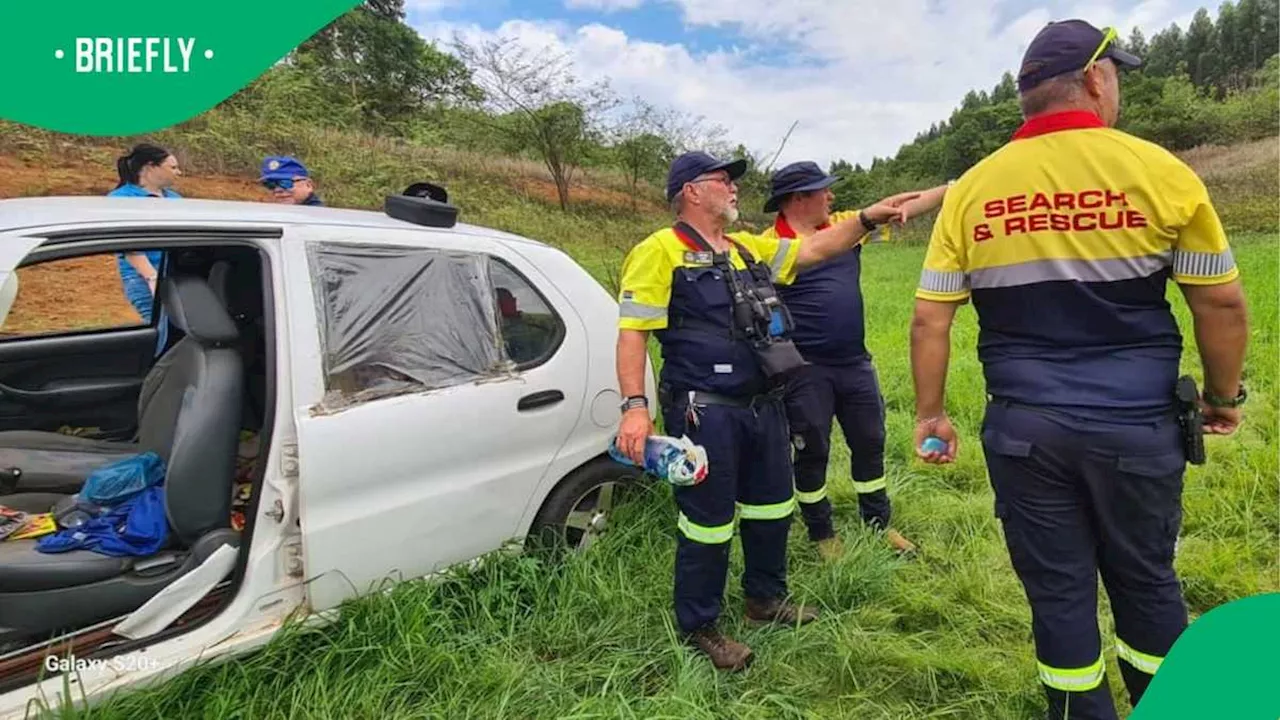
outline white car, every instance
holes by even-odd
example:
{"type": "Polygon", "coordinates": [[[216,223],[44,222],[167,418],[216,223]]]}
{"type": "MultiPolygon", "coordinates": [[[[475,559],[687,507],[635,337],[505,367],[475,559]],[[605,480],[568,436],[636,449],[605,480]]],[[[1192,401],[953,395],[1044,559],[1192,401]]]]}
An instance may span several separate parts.
{"type": "MultiPolygon", "coordinates": [[[[471,561],[535,535],[584,548],[606,528],[614,489],[641,476],[606,455],[620,417],[615,365],[617,302],[564,252],[521,237],[459,223],[455,206],[411,188],[374,212],[242,202],[83,197],[0,200],[0,421],[0,506],[33,515],[54,512],[58,530],[0,543],[0,717],[22,716],[33,699],[56,708],[68,674],[74,702],[171,676],[195,663],[234,656],[262,646],[295,612],[323,621],[345,600],[471,561]],[[134,538],[132,556],[83,548],[59,552],[48,538],[65,538],[86,518],[82,485],[95,470],[151,451],[163,460],[163,542],[134,538]],[[154,307],[137,311],[126,301],[117,265],[126,252],[160,250],[165,260],[154,307]],[[162,348],[159,321],[170,322],[162,348]]],[[[122,506],[145,520],[144,491],[122,506]]],[[[652,367],[646,373],[651,409],[657,405],[652,367]]]]}

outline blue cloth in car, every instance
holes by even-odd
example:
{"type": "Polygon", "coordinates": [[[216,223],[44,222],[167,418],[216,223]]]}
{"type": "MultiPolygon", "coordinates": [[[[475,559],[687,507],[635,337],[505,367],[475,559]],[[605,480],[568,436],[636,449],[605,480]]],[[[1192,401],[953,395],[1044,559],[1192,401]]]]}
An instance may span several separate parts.
{"type": "Polygon", "coordinates": [[[76,550],[90,550],[104,555],[146,557],[154,554],[164,547],[168,538],[168,523],[165,511],[162,486],[153,486],[112,507],[106,514],[89,520],[82,525],[42,537],[37,543],[36,550],[45,553],[58,553],[76,550]]]}
{"type": "Polygon", "coordinates": [[[124,500],[148,488],[161,484],[165,476],[165,468],[162,460],[153,450],[106,464],[93,471],[88,477],[79,495],[83,499],[97,505],[110,505],[124,500]]]}

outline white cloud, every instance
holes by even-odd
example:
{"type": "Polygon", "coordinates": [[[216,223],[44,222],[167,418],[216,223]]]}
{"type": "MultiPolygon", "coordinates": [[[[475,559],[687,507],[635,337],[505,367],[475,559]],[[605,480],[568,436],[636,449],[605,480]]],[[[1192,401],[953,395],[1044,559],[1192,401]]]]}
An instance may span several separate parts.
{"type": "Polygon", "coordinates": [[[1013,15],[999,6],[1008,0],[895,0],[891,3],[869,0],[665,0],[680,5],[687,26],[715,26],[738,34],[746,44],[769,50],[781,44],[804,59],[777,68],[765,64],[773,55],[732,50],[695,55],[680,43],[640,41],[611,26],[592,24],[575,28],[557,22],[510,21],[493,30],[435,22],[418,28],[428,37],[449,38],[456,29],[468,37],[515,36],[530,47],[566,51],[574,58],[579,74],[589,80],[606,78],[623,97],[637,95],[726,127],[732,140],[771,157],[792,123],[799,121],[777,164],[809,158],[824,166],[837,158],[867,164],[874,156],[888,157],[935,122],[946,119],[970,89],[991,89],[1005,72],[1015,70],[1029,40],[1048,20],[1083,16],[1100,26],[1117,23],[1125,34],[1134,23],[1154,30],[1191,17],[1187,0],[1147,0],[1124,11],[1094,0],[1066,1],[1054,8],[1027,5],[1013,15]]]}
{"type": "Polygon", "coordinates": [[[632,10],[639,7],[643,4],[644,0],[565,0],[565,7],[572,9],[578,9],[595,10],[605,12],[610,12],[624,10],[632,10]]]}

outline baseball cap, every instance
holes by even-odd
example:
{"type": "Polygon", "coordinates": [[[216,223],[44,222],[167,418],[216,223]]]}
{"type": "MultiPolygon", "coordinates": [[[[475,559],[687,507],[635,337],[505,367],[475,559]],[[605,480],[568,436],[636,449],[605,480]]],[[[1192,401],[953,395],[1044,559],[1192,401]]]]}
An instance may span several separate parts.
{"type": "Polygon", "coordinates": [[[309,173],[304,165],[295,158],[288,156],[269,156],[263,160],[260,182],[270,180],[287,180],[299,177],[309,177],[309,173]]]}
{"type": "Polygon", "coordinates": [[[706,173],[723,169],[727,170],[731,180],[735,180],[743,175],[747,169],[745,159],[721,160],[701,151],[693,151],[678,156],[672,163],[670,167],[667,182],[666,196],[669,203],[678,194],[685,184],[706,173]]]}
{"type": "Polygon", "coordinates": [[[1024,92],[1046,80],[1071,71],[1082,69],[1093,59],[1111,58],[1121,68],[1133,68],[1141,65],[1141,59],[1116,47],[1115,43],[1117,36],[1113,28],[1108,28],[1105,32],[1079,18],[1048,23],[1033,39],[1024,54],[1019,72],[1018,85],[1019,91],[1024,92]]]}
{"type": "Polygon", "coordinates": [[[813,161],[800,161],[785,166],[774,173],[771,178],[771,193],[764,206],[764,212],[775,212],[782,198],[791,193],[812,191],[826,188],[838,181],[837,177],[827,174],[813,161]]]}

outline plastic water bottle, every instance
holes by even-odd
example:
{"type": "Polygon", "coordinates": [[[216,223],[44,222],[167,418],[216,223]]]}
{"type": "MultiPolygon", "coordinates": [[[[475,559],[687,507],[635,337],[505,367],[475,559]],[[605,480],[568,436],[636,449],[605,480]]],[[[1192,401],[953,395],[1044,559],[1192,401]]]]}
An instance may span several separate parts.
{"type": "MultiPolygon", "coordinates": [[[[706,453],[704,448],[694,444],[687,437],[677,438],[659,435],[652,435],[646,438],[642,469],[664,481],[677,486],[693,486],[705,480],[707,469],[706,453]]],[[[635,467],[635,462],[618,448],[616,436],[609,446],[609,454],[616,462],[635,467]]]]}

